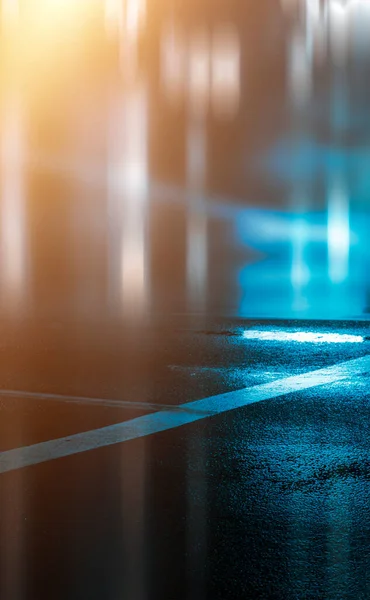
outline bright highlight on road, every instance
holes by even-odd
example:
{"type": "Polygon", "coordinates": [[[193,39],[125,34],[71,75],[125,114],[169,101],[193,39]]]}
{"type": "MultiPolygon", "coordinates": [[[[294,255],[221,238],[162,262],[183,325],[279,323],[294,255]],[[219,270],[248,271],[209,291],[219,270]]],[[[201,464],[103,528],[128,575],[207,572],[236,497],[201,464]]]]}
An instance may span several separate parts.
{"type": "Polygon", "coordinates": [[[365,340],[362,336],[345,334],[325,333],[319,333],[299,331],[300,332],[273,331],[248,330],[243,333],[244,339],[267,341],[291,342],[310,343],[361,343],[365,340]]]}

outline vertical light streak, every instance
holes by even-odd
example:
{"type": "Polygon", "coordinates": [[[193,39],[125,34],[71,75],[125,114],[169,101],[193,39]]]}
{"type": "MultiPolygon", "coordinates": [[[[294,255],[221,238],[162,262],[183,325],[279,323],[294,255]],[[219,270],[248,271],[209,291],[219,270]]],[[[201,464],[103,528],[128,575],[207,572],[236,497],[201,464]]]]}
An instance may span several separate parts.
{"type": "Polygon", "coordinates": [[[309,282],[310,278],[310,272],[305,259],[305,247],[307,243],[307,225],[304,219],[302,218],[294,222],[292,245],[291,282],[294,294],[293,309],[296,311],[300,311],[305,310],[308,306],[307,299],[304,293],[305,288],[309,282]]]}
{"type": "Polygon", "coordinates": [[[186,60],[185,42],[184,37],[176,25],[171,20],[164,28],[161,38],[161,81],[166,99],[171,102],[180,103],[185,94],[186,70],[187,67],[186,60]]]}
{"type": "Polygon", "coordinates": [[[119,32],[123,32],[124,18],[124,7],[123,0],[105,0],[105,24],[107,33],[112,36],[119,32]]]}
{"type": "Polygon", "coordinates": [[[189,48],[188,71],[188,81],[189,99],[192,115],[196,118],[204,118],[209,108],[210,92],[211,79],[210,78],[210,44],[208,36],[206,32],[201,30],[194,34],[190,41],[189,48]]]}
{"type": "Polygon", "coordinates": [[[108,36],[118,36],[120,45],[120,56],[121,66],[124,72],[130,76],[135,73],[137,66],[137,61],[138,57],[137,53],[140,34],[145,25],[147,9],[146,0],[105,0],[105,25],[108,36]]]}
{"type": "Polygon", "coordinates": [[[10,94],[7,100],[4,119],[2,142],[2,156],[1,215],[1,253],[0,257],[1,271],[0,275],[2,283],[3,297],[7,310],[16,314],[23,308],[25,299],[26,265],[25,197],[23,165],[24,155],[24,127],[21,103],[17,95],[10,94]]]}
{"type": "Polygon", "coordinates": [[[140,29],[145,19],[146,15],[146,0],[126,0],[125,7],[125,27],[126,33],[130,38],[131,40],[136,41],[138,37],[140,29]]]}
{"type": "Polygon", "coordinates": [[[120,38],[121,40],[121,64],[123,72],[129,77],[135,77],[138,66],[138,47],[140,34],[145,25],[146,15],[146,0],[125,0],[124,4],[123,21],[120,38]]]}
{"type": "Polygon", "coordinates": [[[121,268],[123,300],[131,312],[134,308],[141,312],[145,309],[147,301],[147,267],[145,241],[146,234],[148,173],[147,156],[147,125],[146,102],[145,94],[143,89],[139,89],[126,99],[126,142],[125,157],[123,167],[123,177],[126,199],[124,206],[124,226],[122,242],[122,257],[121,268]]]}
{"type": "MultiPolygon", "coordinates": [[[[0,239],[0,279],[1,299],[7,316],[18,318],[26,300],[25,280],[26,276],[25,243],[25,194],[23,172],[23,161],[25,149],[24,130],[24,116],[18,92],[6,94],[1,134],[1,156],[0,239]]],[[[24,566],[22,558],[24,554],[24,524],[22,515],[24,514],[24,471],[18,471],[9,483],[9,489],[2,506],[1,535],[4,552],[0,551],[0,570],[4,574],[3,591],[6,597],[18,598],[24,596],[24,566]]],[[[23,416],[18,414],[18,422],[13,424],[21,435],[23,425],[23,416]]]]}
{"type": "Polygon", "coordinates": [[[303,35],[295,31],[289,47],[288,66],[288,70],[290,94],[294,105],[298,108],[305,106],[311,95],[312,85],[312,63],[308,55],[305,40],[303,35]]]}
{"type": "Polygon", "coordinates": [[[240,101],[241,71],[240,41],[237,31],[232,27],[225,26],[214,32],[212,48],[212,102],[214,111],[216,116],[225,117],[233,117],[237,113],[240,101]]]}
{"type": "Polygon", "coordinates": [[[188,186],[190,193],[190,201],[187,226],[187,279],[188,299],[191,310],[202,313],[205,309],[207,296],[208,244],[208,229],[207,216],[202,209],[203,201],[202,193],[204,189],[206,166],[206,150],[205,127],[201,119],[193,117],[188,127],[187,152],[187,170],[188,186]]]}
{"type": "Polygon", "coordinates": [[[328,207],[328,249],[329,277],[332,283],[342,283],[347,279],[349,270],[350,229],[349,210],[349,201],[345,183],[341,178],[335,178],[332,182],[329,190],[328,207]]]}
{"type": "Polygon", "coordinates": [[[132,90],[127,90],[122,102],[122,106],[114,113],[111,128],[109,176],[108,183],[112,237],[113,241],[113,254],[117,255],[117,248],[114,244],[115,239],[119,238],[118,263],[117,256],[113,257],[113,264],[119,265],[119,274],[115,271],[112,275],[114,279],[119,278],[120,298],[125,314],[142,315],[146,310],[148,299],[146,236],[148,179],[147,148],[147,102],[145,86],[141,85],[132,90]]]}

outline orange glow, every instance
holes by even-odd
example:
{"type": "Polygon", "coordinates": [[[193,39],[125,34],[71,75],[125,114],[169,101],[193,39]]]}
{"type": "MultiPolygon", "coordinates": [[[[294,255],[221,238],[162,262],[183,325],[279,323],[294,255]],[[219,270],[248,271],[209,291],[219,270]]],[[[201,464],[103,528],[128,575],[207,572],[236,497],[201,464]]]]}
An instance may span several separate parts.
{"type": "Polygon", "coordinates": [[[189,53],[188,76],[188,81],[190,100],[190,104],[195,114],[205,114],[208,108],[209,103],[210,89],[210,43],[206,31],[200,30],[193,35],[190,41],[189,53]]]}
{"type": "Polygon", "coordinates": [[[97,5],[98,0],[38,0],[36,9],[33,3],[18,4],[18,2],[8,0],[7,9],[3,16],[3,25],[11,34],[16,26],[19,35],[12,42],[12,52],[20,52],[22,48],[24,52],[32,55],[42,49],[45,54],[49,51],[49,44],[53,44],[60,40],[68,44],[71,35],[78,32],[84,26],[97,5]]]}
{"type": "Polygon", "coordinates": [[[24,292],[26,273],[25,193],[22,166],[25,148],[24,123],[21,103],[15,94],[6,99],[4,119],[2,123],[1,158],[1,173],[2,177],[0,214],[1,218],[0,257],[0,274],[2,289],[6,294],[1,298],[6,304],[7,309],[16,311],[20,310],[24,292]]]}
{"type": "Polygon", "coordinates": [[[143,27],[146,15],[146,0],[105,0],[105,14],[106,26],[108,33],[112,33],[116,30],[124,34],[129,38],[136,38],[141,28],[143,27]]]}
{"type": "Polygon", "coordinates": [[[226,26],[215,32],[213,39],[212,66],[212,95],[214,110],[218,116],[234,116],[239,109],[241,77],[240,70],[240,42],[238,34],[235,28],[231,26],[226,26]]]}

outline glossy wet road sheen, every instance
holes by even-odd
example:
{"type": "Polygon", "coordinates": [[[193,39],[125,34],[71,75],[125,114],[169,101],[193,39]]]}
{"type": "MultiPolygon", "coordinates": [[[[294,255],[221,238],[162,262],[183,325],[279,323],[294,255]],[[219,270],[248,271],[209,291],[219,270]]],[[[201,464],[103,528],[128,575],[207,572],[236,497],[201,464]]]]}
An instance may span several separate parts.
{"type": "Polygon", "coordinates": [[[369,94],[366,85],[370,53],[368,34],[370,12],[365,2],[245,2],[148,2],[146,11],[139,0],[128,0],[125,15],[114,2],[40,2],[40,7],[2,0],[0,48],[0,600],[366,600],[370,598],[369,421],[370,346],[369,229],[369,94]]]}
{"type": "MultiPolygon", "coordinates": [[[[45,385],[26,386],[27,371],[23,372],[23,386],[14,378],[8,385],[19,392],[1,392],[0,512],[1,542],[1,597],[8,598],[205,598],[367,598],[367,545],[369,477],[368,460],[368,393],[370,369],[368,327],[358,324],[211,321],[205,329],[204,322],[178,318],[143,328],[100,329],[101,346],[95,345],[92,328],[78,330],[80,356],[65,360],[71,350],[71,337],[62,338],[60,331],[45,324],[33,333],[35,357],[43,346],[64,368],[50,380],[49,362],[45,356],[37,380],[45,385]],[[336,335],[342,342],[278,341],[280,335],[336,335]],[[109,376],[96,367],[106,364],[109,353],[120,355],[120,369],[111,362],[109,376]],[[277,335],[277,340],[245,339],[245,332],[277,335]],[[132,351],[120,353],[118,340],[132,351]],[[23,395],[21,388],[34,390],[23,395]]],[[[14,338],[5,338],[6,356],[16,351],[19,363],[25,365],[31,350],[14,338]]]]}

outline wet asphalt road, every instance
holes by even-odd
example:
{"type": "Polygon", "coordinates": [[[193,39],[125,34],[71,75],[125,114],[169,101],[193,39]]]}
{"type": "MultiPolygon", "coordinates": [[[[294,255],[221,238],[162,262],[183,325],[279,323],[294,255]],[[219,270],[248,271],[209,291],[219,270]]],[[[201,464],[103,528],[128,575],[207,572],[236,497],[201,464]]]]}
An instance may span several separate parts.
{"type": "MultiPolygon", "coordinates": [[[[369,564],[368,537],[370,524],[368,439],[369,417],[369,372],[365,371],[328,384],[266,400],[153,435],[0,474],[1,530],[1,599],[56,598],[88,599],[259,598],[368,599],[369,564]]],[[[4,369],[8,369],[8,389],[32,390],[35,394],[1,395],[1,452],[129,420],[194,400],[234,390],[273,382],[368,355],[369,341],[339,344],[253,341],[242,338],[243,330],[332,332],[367,337],[367,323],[222,322],[216,319],[207,323],[177,317],[169,323],[160,322],[142,328],[103,327],[97,344],[93,328],[28,326],[28,342],[17,343],[15,331],[9,339],[3,326],[4,369]],[[26,371],[30,353],[40,359],[40,371],[26,371]],[[12,344],[17,347],[18,379],[11,368],[12,344]],[[47,397],[51,392],[69,395],[66,399],[47,397]],[[96,405],[77,396],[101,398],[96,405]],[[118,352],[118,336],[123,350],[118,352]],[[71,345],[71,334],[78,343],[71,345]]]]}
{"type": "Polygon", "coordinates": [[[55,17],[35,35],[24,19],[18,35],[2,36],[0,118],[0,600],[307,600],[366,600],[370,598],[369,421],[369,321],[369,286],[368,217],[369,161],[368,152],[367,53],[351,48],[365,33],[353,29],[345,64],[338,65],[333,48],[324,56],[310,55],[302,19],[286,18],[281,6],[268,0],[254,7],[238,2],[218,6],[187,2],[173,15],[169,3],[152,3],[142,59],[146,65],[132,82],[122,71],[118,43],[108,42],[102,12],[81,35],[69,39],[55,17]],[[216,111],[217,97],[204,111],[204,120],[195,115],[188,66],[203,57],[202,35],[221,36],[225,24],[232,24],[234,53],[229,55],[236,77],[218,92],[238,101],[228,119],[216,111]],[[165,91],[160,51],[165,24],[172,26],[188,62],[180,82],[181,96],[174,104],[165,91]],[[242,332],[303,333],[311,342],[247,339],[242,332]],[[320,333],[359,336],[339,343],[317,342],[312,337],[320,333]]]}

